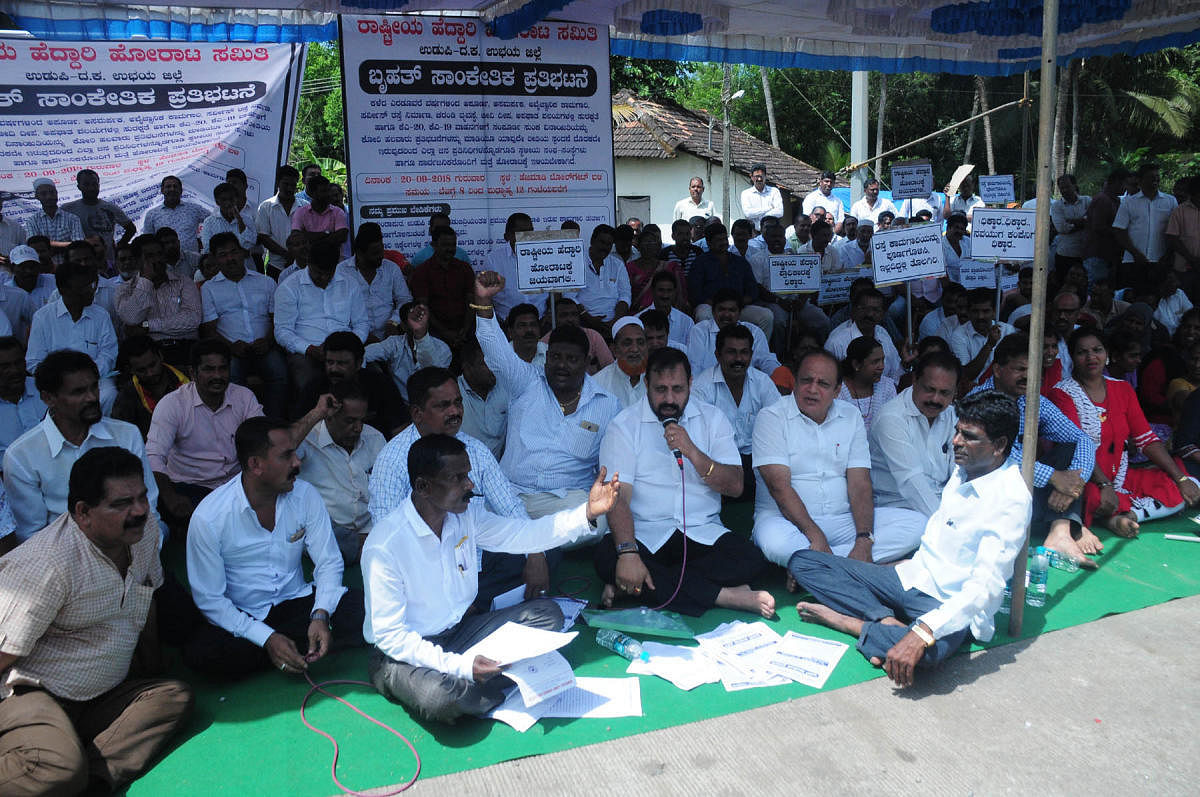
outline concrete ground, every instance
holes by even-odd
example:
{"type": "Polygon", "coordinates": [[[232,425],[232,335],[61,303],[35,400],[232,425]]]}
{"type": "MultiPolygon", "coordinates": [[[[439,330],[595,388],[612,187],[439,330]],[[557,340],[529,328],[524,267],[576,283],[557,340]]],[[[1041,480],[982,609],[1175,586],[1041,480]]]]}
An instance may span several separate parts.
{"type": "Polygon", "coordinates": [[[1191,657],[1200,631],[1200,595],[1082,625],[952,660],[937,673],[925,673],[914,689],[898,692],[884,679],[732,715],[548,755],[528,758],[418,782],[412,792],[424,795],[564,795],[829,794],[874,792],[892,794],[1179,795],[1200,793],[1200,762],[1195,743],[1200,731],[1200,668],[1191,657]]]}

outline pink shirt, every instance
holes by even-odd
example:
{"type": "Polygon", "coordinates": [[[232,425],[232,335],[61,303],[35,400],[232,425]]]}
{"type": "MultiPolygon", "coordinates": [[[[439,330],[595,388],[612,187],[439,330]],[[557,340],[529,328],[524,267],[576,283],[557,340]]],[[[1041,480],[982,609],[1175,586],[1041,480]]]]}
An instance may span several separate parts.
{"type": "Polygon", "coordinates": [[[237,427],[246,419],[263,415],[262,407],[249,389],[232,383],[227,387],[223,405],[214,413],[199,397],[195,383],[190,381],[164,396],[155,407],[146,443],[147,458],[154,472],[164,474],[172,481],[214,489],[224,483],[240,470],[235,453],[234,436],[237,427]]]}
{"type": "Polygon", "coordinates": [[[302,230],[306,232],[331,233],[341,229],[348,229],[346,213],[339,207],[331,205],[323,212],[317,213],[310,205],[295,209],[292,215],[292,230],[302,230]]]}

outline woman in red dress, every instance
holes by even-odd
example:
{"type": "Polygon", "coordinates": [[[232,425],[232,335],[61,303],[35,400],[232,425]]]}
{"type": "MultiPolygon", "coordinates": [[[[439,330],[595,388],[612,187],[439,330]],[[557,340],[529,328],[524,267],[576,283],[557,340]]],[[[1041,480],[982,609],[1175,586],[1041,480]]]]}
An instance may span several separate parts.
{"type": "Polygon", "coordinates": [[[1138,535],[1139,523],[1168,516],[1180,511],[1185,503],[1194,506],[1200,502],[1200,487],[1171,456],[1150,427],[1131,387],[1126,381],[1104,375],[1109,353],[1099,331],[1092,327],[1073,331],[1068,341],[1073,367],[1073,376],[1060,381],[1050,392],[1050,399],[1097,444],[1096,467],[1086,487],[1084,507],[1086,525],[1095,518],[1118,536],[1131,537],[1138,535]],[[1127,443],[1130,439],[1154,466],[1147,468],[1130,468],[1127,443]]]}

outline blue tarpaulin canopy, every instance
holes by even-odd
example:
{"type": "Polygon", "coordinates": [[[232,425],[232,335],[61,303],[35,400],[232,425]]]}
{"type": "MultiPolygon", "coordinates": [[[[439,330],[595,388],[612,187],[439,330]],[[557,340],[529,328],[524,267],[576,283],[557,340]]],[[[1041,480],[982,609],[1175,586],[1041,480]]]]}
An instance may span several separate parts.
{"type": "MultiPolygon", "coordinates": [[[[437,12],[479,14],[503,39],[512,37],[549,17],[609,26],[613,54],[647,58],[744,63],[767,66],[896,72],[920,71],[988,75],[1014,74],[1036,68],[1041,44],[1043,2],[1036,0],[987,0],[965,3],[931,0],[634,0],[623,2],[592,0],[220,0],[207,7],[178,2],[148,5],[100,0],[0,0],[0,8],[21,28],[43,39],[108,40],[143,38],[185,41],[244,41],[267,42],[322,41],[336,38],[336,13],[437,12]]],[[[1137,54],[1200,41],[1200,0],[1060,0],[1058,54],[1060,60],[1120,53],[1137,54]]]]}

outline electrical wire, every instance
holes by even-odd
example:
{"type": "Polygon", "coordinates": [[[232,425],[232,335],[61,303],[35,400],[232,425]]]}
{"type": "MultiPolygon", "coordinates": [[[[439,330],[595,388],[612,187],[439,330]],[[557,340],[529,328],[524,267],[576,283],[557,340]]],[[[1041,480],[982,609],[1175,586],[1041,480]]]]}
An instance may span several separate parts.
{"type": "Polygon", "coordinates": [[[340,749],[335,737],[311,724],[306,717],[306,710],[308,702],[313,695],[318,692],[342,704],[369,721],[393,734],[406,744],[416,760],[416,770],[411,779],[394,790],[384,792],[370,791],[374,797],[387,797],[401,793],[411,787],[418,779],[421,769],[421,758],[412,742],[400,732],[363,711],[348,701],[327,691],[324,687],[336,685],[353,685],[366,686],[374,690],[374,685],[368,682],[356,680],[330,680],[319,683],[314,682],[310,674],[306,670],[305,677],[311,687],[302,699],[299,712],[301,721],[307,728],[329,740],[333,746],[333,755],[331,765],[331,778],[343,793],[357,797],[367,797],[367,793],[353,790],[345,786],[337,777],[337,767],[340,749]]]}
{"type": "Polygon", "coordinates": [[[681,496],[682,532],[683,536],[682,545],[682,554],[679,579],[676,587],[670,598],[660,605],[649,609],[653,611],[662,610],[674,601],[681,589],[686,570],[687,550],[686,498],[685,477],[682,460],[678,459],[681,481],[681,496]]]}

